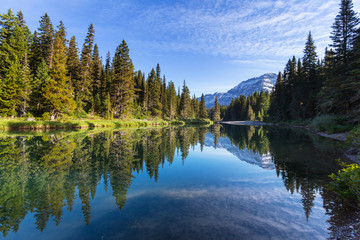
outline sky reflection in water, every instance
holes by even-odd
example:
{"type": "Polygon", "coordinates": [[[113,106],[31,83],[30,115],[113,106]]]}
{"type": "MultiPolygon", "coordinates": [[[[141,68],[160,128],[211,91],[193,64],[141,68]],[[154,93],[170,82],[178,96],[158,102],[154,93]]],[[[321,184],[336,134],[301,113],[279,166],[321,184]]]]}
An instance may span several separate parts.
{"type": "Polygon", "coordinates": [[[341,155],[335,151],[335,142],[287,129],[239,126],[210,128],[181,128],[126,130],[113,132],[60,134],[39,137],[5,137],[0,140],[1,151],[1,204],[3,208],[0,225],[6,239],[218,239],[310,239],[325,239],[332,233],[327,230],[332,225],[323,203],[333,201],[323,192],[328,180],[328,174],[338,169],[334,160],[341,155]]]}

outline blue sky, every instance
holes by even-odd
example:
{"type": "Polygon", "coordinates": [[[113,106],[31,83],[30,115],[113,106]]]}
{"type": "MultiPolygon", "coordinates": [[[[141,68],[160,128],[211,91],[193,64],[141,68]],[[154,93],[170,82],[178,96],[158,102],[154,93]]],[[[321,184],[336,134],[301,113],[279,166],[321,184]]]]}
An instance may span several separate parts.
{"type": "MultiPolygon", "coordinates": [[[[288,59],[294,55],[301,57],[308,32],[312,31],[318,53],[322,58],[325,47],[331,43],[330,37],[331,27],[338,12],[340,0],[246,0],[242,1],[228,0],[171,0],[165,1],[155,0],[1,0],[0,12],[5,13],[9,7],[15,12],[21,9],[32,32],[39,26],[40,17],[47,11],[55,27],[62,19],[67,29],[67,37],[76,36],[78,45],[81,49],[89,24],[93,22],[95,29],[95,40],[99,47],[102,57],[109,51],[113,57],[115,49],[124,38],[128,44],[135,69],[147,73],[159,62],[163,73],[178,86],[185,80],[192,94],[210,93],[228,90],[242,81],[265,73],[282,71],[288,59]]],[[[354,1],[354,10],[360,12],[360,1],[354,1]]]]}

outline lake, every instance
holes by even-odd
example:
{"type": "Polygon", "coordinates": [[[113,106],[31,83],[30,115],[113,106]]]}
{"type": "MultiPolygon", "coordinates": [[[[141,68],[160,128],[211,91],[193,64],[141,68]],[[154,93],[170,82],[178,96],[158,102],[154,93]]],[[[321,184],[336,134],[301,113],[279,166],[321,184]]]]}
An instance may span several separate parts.
{"type": "Polygon", "coordinates": [[[216,125],[209,128],[199,127],[127,129],[107,131],[95,130],[90,131],[25,134],[14,133],[0,136],[0,226],[2,239],[326,239],[335,235],[334,228],[342,222],[346,215],[334,200],[334,196],[325,188],[329,182],[328,175],[340,169],[335,159],[345,160],[337,142],[301,130],[268,126],[242,126],[216,125]]]}

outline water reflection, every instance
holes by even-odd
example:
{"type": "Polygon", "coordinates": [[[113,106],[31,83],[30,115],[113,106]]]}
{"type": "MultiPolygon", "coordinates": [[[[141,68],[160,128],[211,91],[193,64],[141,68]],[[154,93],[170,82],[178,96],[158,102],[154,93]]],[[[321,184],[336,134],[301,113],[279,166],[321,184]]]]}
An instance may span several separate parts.
{"type": "Polygon", "coordinates": [[[91,200],[95,198],[97,189],[102,186],[106,191],[110,188],[117,206],[121,210],[126,204],[128,191],[134,178],[133,174],[146,170],[148,176],[156,182],[159,178],[159,171],[165,163],[172,164],[176,154],[180,154],[183,165],[191,149],[199,144],[202,151],[205,146],[226,149],[242,160],[268,170],[275,169],[278,176],[282,178],[286,189],[292,193],[300,193],[306,219],[310,217],[316,194],[322,194],[325,206],[332,206],[333,198],[323,189],[328,181],[328,175],[337,168],[335,161],[328,161],[339,157],[333,146],[333,142],[285,129],[256,127],[223,126],[215,125],[209,129],[205,128],[172,128],[111,131],[96,133],[64,133],[40,136],[9,136],[0,138],[0,229],[5,237],[10,232],[17,232],[21,223],[28,214],[33,214],[37,229],[43,231],[51,219],[58,225],[61,221],[66,207],[68,212],[72,212],[77,196],[81,203],[81,209],[85,224],[90,224],[92,215],[91,200]]]}

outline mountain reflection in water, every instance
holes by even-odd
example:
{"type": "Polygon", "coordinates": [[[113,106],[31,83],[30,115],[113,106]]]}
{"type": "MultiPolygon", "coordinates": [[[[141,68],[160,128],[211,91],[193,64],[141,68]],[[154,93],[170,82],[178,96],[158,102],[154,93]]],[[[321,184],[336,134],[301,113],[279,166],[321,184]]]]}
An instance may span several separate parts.
{"type": "MultiPolygon", "coordinates": [[[[218,171],[214,176],[203,176],[200,171],[196,174],[199,178],[185,179],[193,184],[188,187],[161,188],[163,183],[158,183],[158,187],[151,192],[144,187],[137,191],[138,186],[134,185],[134,191],[128,194],[133,182],[144,175],[156,182],[161,178],[161,169],[170,168],[185,175],[191,170],[172,165],[178,158],[185,167],[185,161],[191,151],[198,149],[205,154],[209,149],[226,150],[242,161],[263,169],[265,175],[275,172],[291,195],[298,193],[306,221],[309,221],[317,197],[321,198],[326,212],[331,215],[328,221],[330,226],[325,223],[316,227],[326,228],[339,223],[344,214],[335,203],[331,194],[325,190],[329,180],[328,175],[338,169],[335,159],[340,157],[334,141],[283,128],[215,125],[209,129],[200,127],[148,129],[129,129],[116,131],[94,132],[79,132],[48,134],[40,136],[5,136],[0,138],[0,228],[4,237],[22,237],[16,234],[25,224],[30,225],[23,219],[31,218],[38,232],[45,231],[51,219],[59,227],[64,217],[72,214],[74,206],[80,205],[84,223],[78,229],[82,229],[87,225],[108,228],[109,237],[144,238],[136,224],[149,228],[155,234],[151,226],[158,221],[165,221],[167,225],[163,226],[162,235],[147,235],[151,238],[205,238],[217,236],[228,238],[235,238],[242,234],[256,238],[268,233],[281,238],[305,236],[308,235],[290,235],[285,230],[282,234],[278,216],[270,212],[264,215],[256,210],[260,200],[269,201],[267,195],[275,196],[271,205],[280,207],[293,202],[282,202],[283,198],[276,199],[277,193],[281,190],[265,182],[276,182],[276,179],[268,180],[259,179],[262,184],[254,188],[254,184],[243,179],[230,182],[216,181],[229,176],[222,173],[218,165],[213,165],[218,171]],[[109,213],[100,218],[93,214],[92,208],[96,203],[97,192],[109,195],[120,211],[109,213]],[[232,227],[213,229],[195,228],[222,219],[224,225],[235,225],[232,227]],[[118,224],[127,228],[130,235],[122,235],[115,230],[118,224]],[[127,198],[131,199],[128,208],[129,214],[122,210],[127,204],[127,198]],[[194,215],[185,225],[181,218],[194,215]],[[248,202],[242,206],[233,204],[237,201],[248,202]],[[185,228],[188,234],[180,235],[185,228]],[[115,214],[118,220],[114,220],[111,214],[115,214]],[[255,221],[263,227],[254,226],[255,221]],[[174,223],[169,223],[172,215],[174,223]],[[150,209],[145,203],[152,204],[150,209]],[[202,234],[210,231],[208,236],[202,234]],[[133,225],[127,226],[131,220],[133,225]],[[139,222],[134,221],[137,216],[139,222]],[[242,215],[241,220],[236,218],[242,215]]],[[[71,237],[97,238],[95,231],[89,228],[71,237]]],[[[305,230],[289,223],[288,227],[300,232],[305,230]]],[[[205,169],[212,166],[210,161],[199,169],[205,169]]],[[[172,184],[183,185],[172,177],[172,184]]],[[[312,234],[322,230],[307,230],[312,234]]],[[[333,234],[330,227],[329,237],[333,234]]],[[[299,217],[288,213],[290,217],[299,217]]],[[[322,232],[318,237],[325,237],[322,232]]]]}

